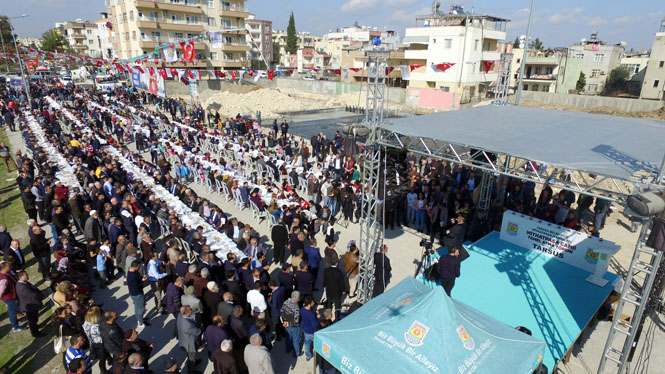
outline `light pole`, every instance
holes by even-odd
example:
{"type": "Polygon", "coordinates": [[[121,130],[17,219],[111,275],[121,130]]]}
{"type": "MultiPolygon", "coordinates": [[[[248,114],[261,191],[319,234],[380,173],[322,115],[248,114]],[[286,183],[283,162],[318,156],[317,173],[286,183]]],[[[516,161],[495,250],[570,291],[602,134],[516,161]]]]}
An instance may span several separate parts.
{"type": "MultiPolygon", "coordinates": [[[[13,33],[13,27],[8,17],[8,19],[10,30],[12,33],[15,48],[19,63],[20,71],[21,69],[21,74],[28,101],[29,109],[31,106],[31,100],[29,82],[30,77],[25,75],[23,67],[23,63],[17,44],[16,39],[18,35],[13,33]]],[[[19,17],[13,17],[16,18],[20,18],[27,17],[29,14],[25,14],[19,17]]]]}
{"type": "Polygon", "coordinates": [[[527,58],[528,50],[528,45],[530,37],[530,33],[534,3],[535,0],[531,0],[531,5],[528,22],[527,28],[527,32],[524,45],[524,51],[520,67],[519,78],[517,90],[516,94],[515,105],[519,105],[521,95],[522,91],[522,85],[525,66],[525,62],[527,58]]]}
{"type": "MultiPolygon", "coordinates": [[[[2,44],[3,53],[5,56],[5,58],[6,72],[9,73],[8,65],[8,61],[6,53],[3,35],[1,28],[0,31],[0,41],[2,44]]],[[[11,23],[8,21],[11,19],[23,18],[28,16],[28,14],[22,14],[22,15],[14,17],[7,17],[7,22],[10,27],[10,34],[12,34],[12,30],[11,23]]]]}

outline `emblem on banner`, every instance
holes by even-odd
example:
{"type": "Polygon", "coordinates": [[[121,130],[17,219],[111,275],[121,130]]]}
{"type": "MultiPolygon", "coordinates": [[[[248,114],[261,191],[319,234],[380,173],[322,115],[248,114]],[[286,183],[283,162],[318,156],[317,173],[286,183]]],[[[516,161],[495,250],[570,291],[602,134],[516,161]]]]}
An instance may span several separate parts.
{"type": "Polygon", "coordinates": [[[594,264],[597,263],[599,257],[599,253],[592,250],[593,249],[588,249],[585,256],[585,260],[590,263],[594,264]]]}
{"type": "Polygon", "coordinates": [[[405,333],[405,339],[408,344],[414,346],[419,346],[423,344],[423,341],[427,334],[430,328],[427,326],[417,321],[414,321],[411,326],[407,333],[405,333]]]}
{"type": "Polygon", "coordinates": [[[474,340],[470,336],[462,324],[457,328],[456,332],[457,331],[458,335],[463,343],[465,348],[469,350],[474,350],[475,346],[474,340]]]}
{"type": "Polygon", "coordinates": [[[330,358],[330,346],[328,344],[324,343],[322,345],[322,353],[325,357],[330,358]]]}
{"type": "Polygon", "coordinates": [[[509,222],[507,226],[507,233],[511,235],[517,235],[518,231],[518,225],[514,223],[510,222],[509,222]]]}

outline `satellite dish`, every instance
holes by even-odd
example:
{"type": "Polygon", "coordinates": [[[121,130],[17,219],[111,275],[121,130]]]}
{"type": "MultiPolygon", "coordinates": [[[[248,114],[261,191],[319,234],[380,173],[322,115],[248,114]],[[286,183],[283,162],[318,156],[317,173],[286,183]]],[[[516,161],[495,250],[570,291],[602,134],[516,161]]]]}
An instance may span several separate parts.
{"type": "Polygon", "coordinates": [[[524,43],[520,43],[519,46],[520,49],[522,49],[526,46],[525,45],[524,43]]]}

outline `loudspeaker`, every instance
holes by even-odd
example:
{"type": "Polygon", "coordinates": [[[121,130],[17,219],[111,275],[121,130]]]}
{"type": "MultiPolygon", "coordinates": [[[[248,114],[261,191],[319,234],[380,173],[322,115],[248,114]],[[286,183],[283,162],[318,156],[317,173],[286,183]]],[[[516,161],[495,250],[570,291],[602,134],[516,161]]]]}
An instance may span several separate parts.
{"type": "Polygon", "coordinates": [[[636,195],[632,195],[627,198],[627,204],[629,208],[638,214],[642,216],[647,216],[656,215],[662,213],[665,209],[665,202],[660,196],[653,192],[646,192],[641,194],[636,195]]]}

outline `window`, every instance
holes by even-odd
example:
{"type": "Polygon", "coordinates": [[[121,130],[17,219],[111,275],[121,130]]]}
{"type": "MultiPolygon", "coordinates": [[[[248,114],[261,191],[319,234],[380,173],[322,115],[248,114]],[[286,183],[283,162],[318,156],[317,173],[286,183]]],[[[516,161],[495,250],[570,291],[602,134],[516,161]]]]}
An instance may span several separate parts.
{"type": "Polygon", "coordinates": [[[231,28],[232,23],[230,19],[221,18],[220,21],[220,26],[224,27],[225,28],[231,28]]]}
{"type": "Polygon", "coordinates": [[[176,32],[173,34],[175,39],[178,40],[182,40],[184,37],[183,33],[177,32],[176,32]]]}
{"type": "Polygon", "coordinates": [[[143,12],[142,10],[138,10],[137,17],[139,20],[143,18],[143,12]]]}
{"type": "Polygon", "coordinates": [[[440,90],[443,92],[450,92],[450,87],[448,86],[440,86],[440,90]]]}
{"type": "Polygon", "coordinates": [[[574,58],[582,59],[584,58],[584,54],[582,53],[578,53],[576,54],[575,54],[574,58]]]}
{"type": "Polygon", "coordinates": [[[656,88],[659,86],[659,80],[654,80],[654,82],[653,87],[656,88]]]}
{"type": "Polygon", "coordinates": [[[89,30],[86,30],[87,35],[91,35],[92,34],[92,30],[88,29],[89,30]]]}
{"type": "Polygon", "coordinates": [[[524,84],[523,86],[523,90],[526,91],[528,91],[529,86],[528,84],[524,84]]]}
{"type": "Polygon", "coordinates": [[[151,33],[151,37],[153,41],[160,41],[160,32],[156,32],[154,31],[152,32],[151,33]]]}
{"type": "Polygon", "coordinates": [[[477,38],[474,43],[474,49],[476,52],[479,48],[479,41],[477,38]]]}
{"type": "Polygon", "coordinates": [[[659,64],[659,68],[663,68],[665,65],[665,61],[660,61],[659,64]]]}
{"type": "Polygon", "coordinates": [[[183,20],[183,16],[179,14],[175,14],[171,15],[171,20],[174,22],[181,22],[183,20]]]}
{"type": "Polygon", "coordinates": [[[136,40],[136,35],[137,37],[136,31],[132,31],[132,40],[136,40]]]}
{"type": "Polygon", "coordinates": [[[233,54],[231,53],[224,53],[224,59],[228,61],[232,61],[233,59],[233,54]]]}
{"type": "Polygon", "coordinates": [[[214,61],[218,60],[217,59],[217,52],[210,52],[210,59],[214,61]]]}
{"type": "Polygon", "coordinates": [[[158,12],[150,12],[149,15],[150,20],[155,21],[159,20],[158,19],[158,12]]]}
{"type": "Polygon", "coordinates": [[[186,20],[188,24],[198,24],[199,22],[199,20],[198,16],[186,16],[186,20]]]}
{"type": "Polygon", "coordinates": [[[93,45],[94,41],[92,40],[88,40],[88,44],[91,45],[93,45]]]}
{"type": "Polygon", "coordinates": [[[588,91],[591,92],[596,92],[598,88],[598,85],[596,84],[589,84],[588,87],[588,91]]]}
{"type": "Polygon", "coordinates": [[[215,0],[207,0],[207,7],[210,8],[214,8],[214,6],[215,0]]]}
{"type": "Polygon", "coordinates": [[[215,26],[215,19],[212,17],[208,17],[207,20],[208,22],[208,26],[215,26]]]}
{"type": "Polygon", "coordinates": [[[599,77],[600,73],[600,69],[593,69],[591,75],[592,78],[599,77]]]}
{"type": "Polygon", "coordinates": [[[232,37],[228,36],[224,36],[224,43],[227,44],[232,44],[233,42],[233,41],[232,37]]]}
{"type": "Polygon", "coordinates": [[[595,54],[594,57],[594,62],[599,63],[604,61],[604,54],[595,54]]]}
{"type": "Polygon", "coordinates": [[[132,21],[134,20],[134,13],[135,12],[131,11],[129,13],[129,20],[132,21]]]}
{"type": "Polygon", "coordinates": [[[127,13],[123,13],[122,17],[123,21],[123,22],[127,22],[127,13]]]}
{"type": "Polygon", "coordinates": [[[450,49],[452,45],[452,39],[444,39],[444,48],[446,49],[450,49]]]}

